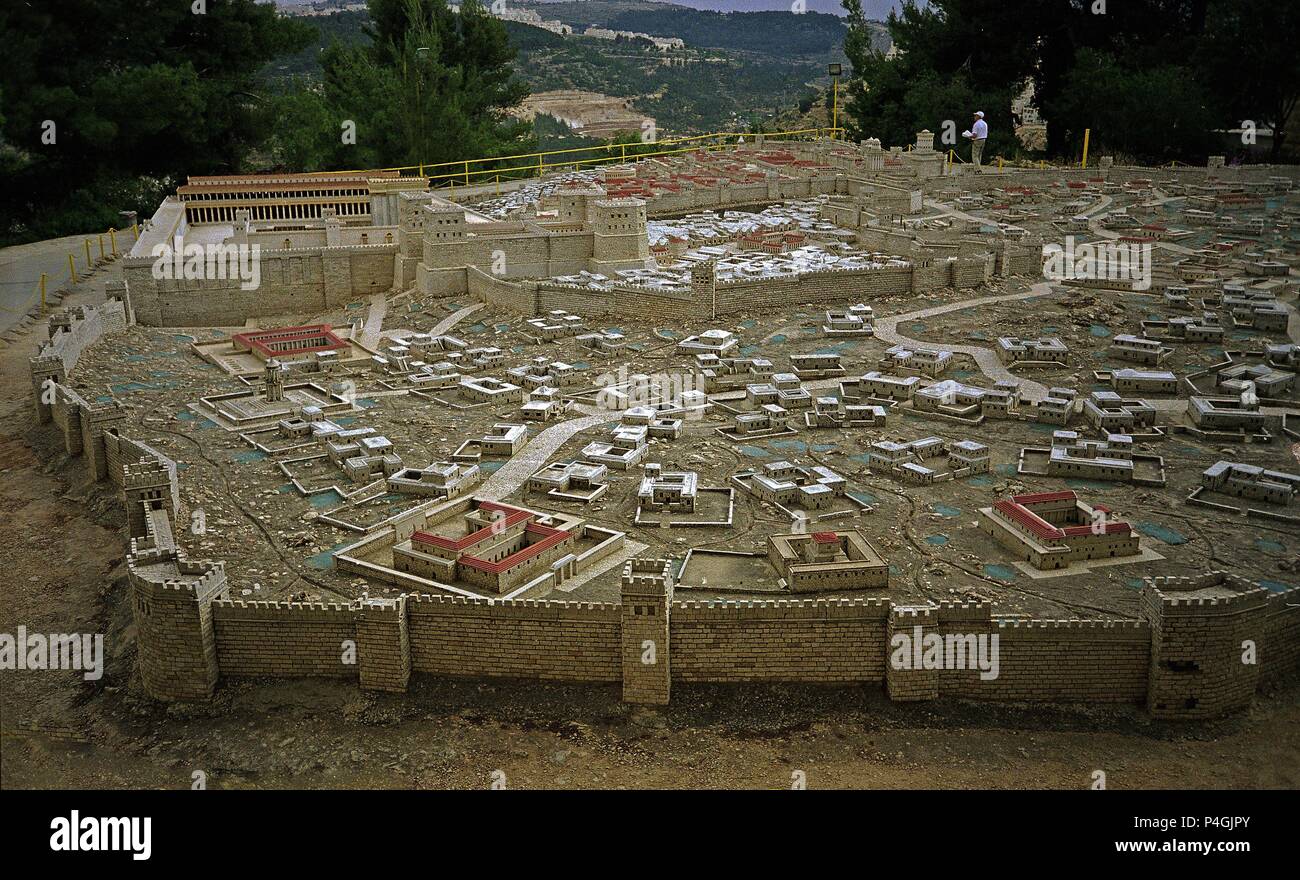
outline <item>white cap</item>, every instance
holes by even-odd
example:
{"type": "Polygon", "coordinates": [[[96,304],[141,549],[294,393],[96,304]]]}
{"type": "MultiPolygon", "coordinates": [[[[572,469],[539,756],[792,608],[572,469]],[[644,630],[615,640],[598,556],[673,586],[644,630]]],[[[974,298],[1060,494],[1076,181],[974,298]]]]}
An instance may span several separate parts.
{"type": "Polygon", "coordinates": [[[981,118],[985,115],[982,111],[976,111],[974,115],[981,118]]]}

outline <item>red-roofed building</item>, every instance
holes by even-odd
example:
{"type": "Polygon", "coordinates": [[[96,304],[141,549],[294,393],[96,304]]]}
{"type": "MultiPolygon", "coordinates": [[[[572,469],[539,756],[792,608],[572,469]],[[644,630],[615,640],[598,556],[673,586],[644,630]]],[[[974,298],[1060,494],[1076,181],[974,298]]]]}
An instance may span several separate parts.
{"type": "Polygon", "coordinates": [[[540,515],[532,511],[483,500],[466,513],[467,533],[459,538],[419,530],[393,548],[394,569],[405,573],[447,584],[461,583],[493,593],[505,593],[545,573],[551,563],[569,553],[579,536],[576,531],[557,528],[537,521],[540,515]]]}
{"type": "Polygon", "coordinates": [[[1105,506],[1091,506],[1080,500],[1073,491],[1063,491],[1023,494],[995,502],[992,507],[982,509],[981,529],[993,537],[1004,547],[1037,569],[1048,570],[1065,568],[1074,562],[1140,555],[1139,538],[1127,522],[1116,520],[1105,506]]]}
{"type": "Polygon", "coordinates": [[[347,352],[350,344],[333,334],[331,324],[315,324],[250,331],[234,334],[232,338],[233,347],[239,351],[248,351],[262,361],[291,359],[295,355],[305,355],[328,351],[347,352]]]}

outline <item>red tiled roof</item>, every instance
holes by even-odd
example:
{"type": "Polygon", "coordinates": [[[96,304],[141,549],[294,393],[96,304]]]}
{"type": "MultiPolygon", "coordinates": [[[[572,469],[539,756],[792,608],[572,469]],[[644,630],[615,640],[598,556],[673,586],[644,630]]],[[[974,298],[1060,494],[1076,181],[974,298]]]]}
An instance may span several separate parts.
{"type": "Polygon", "coordinates": [[[812,537],[813,541],[820,544],[838,543],[839,539],[835,532],[831,531],[813,532],[812,537]]]}
{"type": "Polygon", "coordinates": [[[1012,496],[1011,501],[1023,505],[1071,499],[1072,500],[1077,499],[1076,493],[1071,490],[1061,490],[1053,492],[1033,493],[1023,494],[1012,496]]]}
{"type": "MultiPolygon", "coordinates": [[[[412,534],[412,542],[432,545],[443,549],[461,552],[480,543],[503,528],[508,528],[531,518],[534,515],[526,511],[510,508],[503,508],[514,511],[506,515],[501,526],[497,526],[495,522],[459,539],[453,539],[418,530],[412,534]]],[[[480,509],[487,508],[488,501],[480,505],[480,509]]]]}
{"type": "Polygon", "coordinates": [[[460,564],[492,574],[499,574],[514,568],[559,544],[571,536],[570,532],[530,522],[526,527],[526,533],[543,536],[541,539],[496,562],[490,562],[470,556],[464,556],[459,559],[460,564]]]}

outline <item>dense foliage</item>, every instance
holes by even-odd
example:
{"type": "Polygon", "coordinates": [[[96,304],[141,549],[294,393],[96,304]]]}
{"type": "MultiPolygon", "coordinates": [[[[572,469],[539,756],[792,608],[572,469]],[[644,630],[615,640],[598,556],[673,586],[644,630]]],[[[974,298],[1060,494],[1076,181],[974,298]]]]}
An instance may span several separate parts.
{"type": "Polygon", "coordinates": [[[1222,134],[1250,120],[1257,128],[1273,128],[1272,159],[1285,152],[1285,129],[1300,95],[1300,5],[1269,0],[1044,0],[1009,4],[1003,0],[932,0],[924,7],[908,1],[887,23],[899,55],[891,59],[868,45],[860,0],[844,0],[850,29],[844,46],[854,68],[847,109],[852,135],[880,137],[885,143],[906,143],[923,126],[939,133],[948,119],[965,129],[973,109],[985,110],[991,129],[986,155],[1012,155],[1019,149],[1012,137],[1011,99],[1030,81],[1047,128],[1047,152],[1054,156],[1077,156],[1088,128],[1094,152],[1105,149],[1140,161],[1203,161],[1206,155],[1233,146],[1222,134]]]}

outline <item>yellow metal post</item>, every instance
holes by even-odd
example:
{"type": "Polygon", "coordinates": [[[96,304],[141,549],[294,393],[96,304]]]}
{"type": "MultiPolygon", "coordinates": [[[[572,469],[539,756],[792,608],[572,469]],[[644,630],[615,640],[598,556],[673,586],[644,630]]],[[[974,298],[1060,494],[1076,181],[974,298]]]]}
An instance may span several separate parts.
{"type": "Polygon", "coordinates": [[[98,234],[98,247],[101,261],[106,259],[105,251],[104,246],[103,234],[98,234]]]}
{"type": "Polygon", "coordinates": [[[1085,134],[1082,157],[1081,168],[1087,169],[1087,162],[1090,136],[1090,129],[1085,129],[1085,134]]]}
{"type": "Polygon", "coordinates": [[[90,269],[92,265],[91,260],[90,243],[88,238],[83,241],[87,269],[90,269]]]}
{"type": "Polygon", "coordinates": [[[469,162],[467,159],[464,163],[464,174],[465,184],[468,188],[470,182],[469,169],[469,162]]]}
{"type": "Polygon", "coordinates": [[[1003,168],[1004,161],[1003,157],[999,157],[998,162],[998,168],[1000,172],[1003,168]]]}
{"type": "Polygon", "coordinates": [[[40,303],[42,312],[44,312],[46,308],[47,273],[41,273],[40,280],[40,303]]]}
{"type": "Polygon", "coordinates": [[[139,235],[139,226],[138,221],[133,224],[133,231],[135,240],[138,241],[139,235]]]}
{"type": "Polygon", "coordinates": [[[68,256],[68,260],[70,272],[70,277],[71,283],[76,284],[79,280],[76,271],[74,257],[71,251],[68,256]]]}
{"type": "Polygon", "coordinates": [[[116,257],[118,253],[115,234],[116,230],[114,228],[110,228],[109,230],[111,249],[112,254],[116,257]]]}
{"type": "Polygon", "coordinates": [[[495,177],[495,194],[500,196],[500,176],[498,173],[495,177]]]}
{"type": "Polygon", "coordinates": [[[833,78],[833,93],[832,116],[832,130],[831,135],[832,139],[836,138],[838,129],[838,78],[833,78]]]}

